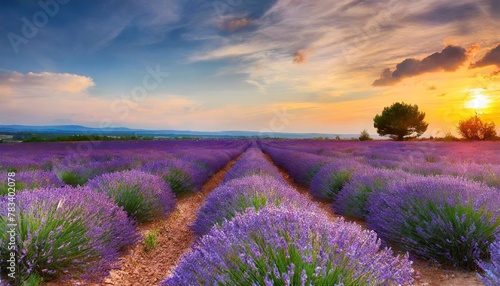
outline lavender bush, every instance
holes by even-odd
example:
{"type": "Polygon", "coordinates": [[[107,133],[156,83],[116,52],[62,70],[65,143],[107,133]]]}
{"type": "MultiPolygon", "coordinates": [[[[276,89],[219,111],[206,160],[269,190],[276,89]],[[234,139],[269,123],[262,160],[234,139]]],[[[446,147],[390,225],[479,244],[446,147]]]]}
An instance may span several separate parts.
{"type": "Polygon", "coordinates": [[[477,260],[489,258],[488,247],[493,241],[495,236],[500,230],[500,223],[499,212],[500,200],[499,191],[478,183],[468,181],[463,179],[450,177],[414,177],[406,181],[396,182],[388,186],[388,191],[373,193],[368,203],[368,226],[374,229],[383,238],[397,243],[406,249],[425,259],[429,259],[467,269],[475,269],[477,260]]]}
{"type": "Polygon", "coordinates": [[[370,195],[374,192],[384,191],[391,182],[405,180],[412,175],[402,171],[371,168],[366,167],[364,168],[360,168],[353,172],[351,177],[347,184],[345,184],[337,195],[335,200],[332,206],[335,211],[340,214],[355,218],[365,219],[368,214],[366,207],[366,205],[370,195]]]}
{"type": "Polygon", "coordinates": [[[216,188],[209,196],[204,204],[197,213],[197,218],[191,228],[198,236],[208,233],[214,225],[221,225],[225,220],[230,220],[238,214],[245,212],[247,208],[252,208],[257,211],[262,208],[268,205],[278,205],[289,206],[291,205],[307,209],[319,211],[308,199],[301,195],[294,189],[283,183],[271,177],[254,175],[238,179],[234,179],[216,188]]]}
{"type": "Polygon", "coordinates": [[[488,286],[495,286],[500,285],[500,234],[498,234],[495,242],[490,245],[491,261],[490,263],[484,262],[479,262],[480,266],[484,272],[484,274],[480,276],[481,280],[488,286]]]}
{"type": "MultiPolygon", "coordinates": [[[[124,211],[105,196],[86,188],[78,188],[64,187],[41,189],[17,194],[17,224],[14,228],[15,238],[15,245],[18,255],[17,268],[17,276],[13,283],[18,286],[24,281],[35,280],[39,277],[48,280],[59,276],[71,270],[73,275],[81,274],[83,279],[100,273],[106,273],[115,263],[121,249],[135,243],[138,237],[133,221],[129,219],[124,211]]],[[[9,264],[7,260],[9,249],[10,234],[4,231],[1,235],[0,254],[0,264],[3,272],[9,264]]],[[[5,230],[11,229],[8,225],[7,208],[1,209],[0,227],[5,230]]],[[[0,203],[7,206],[8,198],[2,197],[0,203]]]]}
{"type": "Polygon", "coordinates": [[[227,182],[233,179],[254,175],[269,176],[274,178],[284,183],[286,182],[283,177],[280,173],[278,169],[264,157],[264,155],[258,146],[256,146],[248,149],[234,165],[229,172],[227,172],[224,178],[223,182],[227,182]]]}
{"type": "Polygon", "coordinates": [[[117,205],[124,208],[128,215],[140,222],[145,222],[168,214],[175,209],[175,196],[170,187],[160,177],[135,170],[124,171],[105,174],[97,177],[88,182],[87,186],[96,191],[101,192],[112,198],[117,205]]]}
{"type": "Polygon", "coordinates": [[[336,161],[322,167],[313,178],[310,185],[310,191],[313,196],[317,198],[328,199],[335,200],[337,195],[343,187],[350,179],[352,174],[355,170],[364,167],[359,162],[352,160],[336,160],[336,161]]]}
{"type": "Polygon", "coordinates": [[[210,174],[206,169],[192,162],[179,159],[171,159],[169,160],[152,162],[144,165],[141,170],[149,173],[161,176],[165,182],[169,184],[173,192],[177,195],[179,195],[199,190],[202,186],[203,182],[209,178],[210,174]]]}
{"type": "Polygon", "coordinates": [[[159,285],[371,285],[408,284],[413,282],[411,263],[406,257],[393,257],[390,249],[380,250],[380,243],[373,231],[363,231],[357,224],[347,223],[340,219],[333,222],[329,221],[324,215],[292,207],[287,208],[267,207],[257,212],[250,210],[244,214],[239,215],[219,229],[214,227],[210,233],[202,238],[192,251],[184,255],[170,277],[159,285]]]}

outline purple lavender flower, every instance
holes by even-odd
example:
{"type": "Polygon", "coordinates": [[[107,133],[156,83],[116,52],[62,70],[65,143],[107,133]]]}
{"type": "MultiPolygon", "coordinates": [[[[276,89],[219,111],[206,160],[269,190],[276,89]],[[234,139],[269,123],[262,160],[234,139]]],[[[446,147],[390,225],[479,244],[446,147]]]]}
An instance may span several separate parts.
{"type": "Polygon", "coordinates": [[[179,159],[171,159],[169,160],[152,162],[144,165],[141,169],[142,171],[161,176],[170,186],[174,193],[178,195],[199,190],[211,174],[204,168],[192,162],[179,159]]]}
{"type": "Polygon", "coordinates": [[[216,188],[209,196],[204,204],[197,213],[197,219],[190,228],[199,236],[203,235],[209,232],[213,225],[221,225],[225,220],[230,220],[239,213],[245,212],[247,208],[252,208],[258,210],[268,205],[281,205],[285,206],[292,205],[306,209],[320,211],[309,199],[299,194],[296,190],[285,184],[269,176],[259,176],[255,175],[232,180],[216,188]]]}
{"type": "Polygon", "coordinates": [[[16,174],[16,181],[22,184],[22,188],[18,188],[18,190],[27,189],[41,188],[56,187],[60,187],[64,184],[59,179],[55,173],[50,171],[43,171],[36,170],[32,171],[28,171],[20,172],[16,174]]]}
{"type": "MultiPolygon", "coordinates": [[[[104,273],[113,267],[116,262],[120,250],[135,243],[139,237],[133,222],[121,208],[117,206],[103,194],[98,193],[86,188],[78,188],[64,187],[58,188],[37,189],[29,192],[22,192],[17,194],[17,225],[15,226],[16,240],[15,246],[18,254],[19,275],[14,284],[19,284],[31,274],[36,274],[47,279],[57,277],[70,270],[94,276],[98,273],[104,273]]],[[[3,231],[1,238],[0,250],[2,254],[0,258],[0,265],[5,268],[8,263],[6,254],[8,250],[9,234],[3,231]]],[[[0,228],[9,229],[8,225],[7,209],[0,209],[0,228]]],[[[0,199],[1,204],[7,205],[8,198],[4,197],[0,199]]]]}
{"type": "Polygon", "coordinates": [[[332,207],[337,213],[351,217],[365,219],[367,215],[366,205],[370,195],[375,192],[384,191],[391,182],[405,180],[412,175],[402,171],[371,168],[366,167],[364,168],[359,168],[354,171],[349,181],[343,187],[337,195],[332,207]]]}
{"type": "Polygon", "coordinates": [[[479,262],[479,265],[485,273],[479,276],[484,283],[488,286],[495,286],[500,285],[500,234],[497,234],[495,242],[490,245],[490,254],[491,262],[487,263],[488,262],[479,262]]]}
{"type": "Polygon", "coordinates": [[[335,200],[337,194],[350,179],[352,174],[355,170],[364,167],[359,162],[352,160],[336,160],[336,161],[322,167],[312,180],[310,187],[310,192],[314,197],[319,198],[335,200]]]}
{"type": "Polygon", "coordinates": [[[200,164],[210,172],[213,173],[222,168],[231,160],[231,156],[228,153],[221,150],[222,151],[217,151],[205,152],[203,153],[199,152],[193,153],[191,152],[181,157],[182,160],[190,161],[196,163],[200,164]]]}
{"type": "Polygon", "coordinates": [[[87,186],[96,191],[101,192],[112,198],[117,205],[123,207],[127,213],[139,222],[149,221],[155,218],[166,215],[175,209],[175,196],[168,184],[158,176],[149,174],[135,170],[126,171],[110,173],[99,176],[89,181],[87,186]]]}
{"type": "Polygon", "coordinates": [[[452,264],[457,267],[476,269],[476,261],[487,256],[488,247],[493,241],[500,228],[499,208],[500,204],[499,191],[481,184],[454,177],[425,177],[415,176],[405,181],[397,181],[389,185],[386,191],[373,193],[368,202],[368,226],[374,229],[383,238],[397,243],[406,249],[421,257],[439,262],[452,264]]]}
{"type": "Polygon", "coordinates": [[[251,209],[228,222],[223,224],[221,228],[214,228],[195,245],[192,251],[184,255],[170,277],[163,281],[160,285],[338,285],[370,285],[409,284],[413,282],[411,263],[407,257],[394,257],[390,249],[380,249],[380,243],[373,231],[364,231],[355,223],[346,223],[341,219],[331,222],[324,215],[293,207],[268,207],[256,212],[251,209]]]}
{"type": "Polygon", "coordinates": [[[297,182],[305,186],[309,186],[313,178],[322,166],[332,161],[333,159],[328,157],[307,153],[274,148],[268,146],[264,144],[261,145],[263,151],[267,153],[278,166],[282,168],[297,182]]]}
{"type": "Polygon", "coordinates": [[[233,179],[238,178],[254,175],[269,176],[274,178],[284,183],[286,182],[283,177],[277,168],[265,158],[261,150],[256,146],[248,149],[234,165],[231,170],[227,172],[223,182],[227,182],[233,179]]]}

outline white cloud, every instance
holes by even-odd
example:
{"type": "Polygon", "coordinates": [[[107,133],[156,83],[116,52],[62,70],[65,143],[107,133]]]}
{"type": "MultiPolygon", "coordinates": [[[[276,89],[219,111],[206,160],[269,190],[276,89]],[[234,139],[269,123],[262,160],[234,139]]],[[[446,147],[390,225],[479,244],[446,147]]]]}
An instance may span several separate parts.
{"type": "Polygon", "coordinates": [[[9,73],[0,74],[0,90],[8,90],[12,93],[17,94],[21,94],[25,92],[33,91],[41,94],[45,92],[55,92],[78,93],[84,92],[89,88],[95,86],[92,78],[80,75],[65,73],[57,73],[45,72],[37,73],[29,72],[25,74],[17,72],[11,72],[9,73]]]}
{"type": "Polygon", "coordinates": [[[258,21],[254,31],[230,35],[223,40],[213,41],[213,46],[192,56],[191,61],[231,59],[236,67],[226,70],[248,75],[247,83],[259,82],[263,88],[270,90],[270,85],[278,84],[286,86],[293,92],[320,93],[346,86],[362,86],[367,89],[383,68],[393,65],[408,57],[418,57],[442,50],[445,42],[452,37],[455,44],[468,47],[475,42],[483,42],[489,44],[498,40],[491,37],[490,19],[481,15],[471,14],[475,18],[462,21],[441,21],[439,25],[434,24],[430,25],[426,19],[438,13],[443,6],[448,5],[454,8],[455,2],[451,0],[441,1],[438,6],[435,1],[427,0],[414,2],[393,0],[389,1],[374,0],[370,1],[358,1],[346,0],[333,2],[316,0],[307,1],[289,0],[278,0],[258,21]],[[309,50],[307,62],[299,66],[292,66],[294,54],[298,50],[309,50]],[[424,20],[418,22],[418,16],[424,20]]]}

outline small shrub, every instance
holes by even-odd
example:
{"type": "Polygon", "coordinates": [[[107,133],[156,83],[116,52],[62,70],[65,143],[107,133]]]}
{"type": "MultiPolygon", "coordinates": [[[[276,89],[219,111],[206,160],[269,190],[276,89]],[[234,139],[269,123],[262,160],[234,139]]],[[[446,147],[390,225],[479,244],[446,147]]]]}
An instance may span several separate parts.
{"type": "Polygon", "coordinates": [[[135,170],[105,174],[97,177],[88,182],[88,187],[99,192],[105,193],[108,197],[112,198],[117,205],[123,207],[126,212],[132,217],[139,222],[146,222],[158,217],[165,216],[175,209],[175,197],[171,189],[160,177],[135,170]]]}
{"type": "Polygon", "coordinates": [[[450,177],[414,177],[404,182],[396,182],[388,186],[387,191],[374,193],[370,198],[368,206],[368,226],[374,229],[382,238],[395,242],[420,257],[466,269],[476,269],[476,260],[487,259],[489,254],[487,249],[500,229],[500,222],[499,213],[500,197],[497,190],[462,179],[450,177]]]}
{"type": "Polygon", "coordinates": [[[155,229],[147,234],[144,240],[144,248],[145,252],[148,252],[155,249],[157,245],[157,243],[158,229],[155,229]]]}
{"type": "Polygon", "coordinates": [[[491,140],[495,139],[496,135],[495,124],[492,122],[484,122],[476,115],[466,120],[460,121],[458,125],[458,129],[460,133],[465,139],[470,140],[491,140]]]}
{"type": "Polygon", "coordinates": [[[310,190],[312,195],[317,198],[335,200],[337,194],[350,179],[352,174],[356,169],[362,167],[358,162],[345,160],[338,160],[333,163],[323,166],[317,173],[314,177],[311,182],[310,190]]]}
{"type": "Polygon", "coordinates": [[[84,176],[74,173],[71,171],[66,171],[61,174],[61,181],[65,182],[64,183],[73,187],[82,186],[86,184],[88,180],[88,178],[84,176]]]}
{"type": "Polygon", "coordinates": [[[368,214],[366,207],[370,195],[375,192],[384,191],[388,185],[392,182],[400,180],[404,180],[410,176],[408,173],[401,171],[390,170],[371,168],[362,168],[355,171],[352,175],[351,179],[339,192],[333,205],[333,209],[340,214],[356,218],[365,219],[368,214]]]}
{"type": "Polygon", "coordinates": [[[341,219],[331,222],[324,215],[293,207],[268,207],[257,212],[250,210],[243,214],[238,215],[231,221],[223,224],[221,228],[213,228],[210,233],[202,237],[193,250],[185,255],[174,270],[172,275],[159,285],[360,285],[405,285],[413,282],[411,263],[407,258],[393,257],[391,251],[387,249],[380,250],[380,243],[373,231],[364,231],[355,223],[346,223],[341,219]]]}
{"type": "Polygon", "coordinates": [[[359,137],[359,140],[362,141],[367,141],[372,140],[371,136],[370,135],[367,131],[366,129],[362,131],[359,137]]]}
{"type": "Polygon", "coordinates": [[[169,159],[164,161],[156,161],[142,166],[141,171],[157,175],[163,178],[165,182],[169,184],[173,192],[178,196],[199,190],[211,174],[208,170],[192,162],[179,159],[169,159]]]}
{"type": "MultiPolygon", "coordinates": [[[[15,227],[16,239],[15,245],[18,255],[18,274],[12,283],[19,285],[39,277],[45,280],[51,280],[71,270],[73,275],[80,275],[84,278],[101,274],[112,268],[121,249],[134,243],[138,238],[135,227],[124,211],[105,196],[86,188],[75,189],[68,187],[62,188],[50,188],[18,193],[17,198],[18,219],[15,227]]],[[[9,264],[7,260],[9,234],[3,231],[0,235],[0,264],[3,272],[9,264]]],[[[1,209],[0,228],[9,229],[8,225],[7,209],[1,209]]],[[[0,203],[7,205],[7,198],[2,198],[0,203]]]]}
{"type": "Polygon", "coordinates": [[[195,186],[192,184],[190,176],[187,173],[180,169],[170,169],[169,173],[163,176],[164,180],[168,183],[173,191],[176,195],[186,194],[194,191],[195,186]]]}

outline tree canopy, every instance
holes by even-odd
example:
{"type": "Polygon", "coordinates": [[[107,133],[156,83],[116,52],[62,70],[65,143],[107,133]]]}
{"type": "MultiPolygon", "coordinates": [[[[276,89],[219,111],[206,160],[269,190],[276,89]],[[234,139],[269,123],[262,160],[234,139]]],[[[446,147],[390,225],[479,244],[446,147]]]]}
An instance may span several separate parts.
{"type": "Polygon", "coordinates": [[[395,140],[402,140],[419,137],[427,130],[428,123],[424,122],[425,116],[425,112],[419,112],[417,105],[406,104],[405,102],[399,103],[399,102],[384,108],[381,115],[377,114],[374,118],[374,126],[377,130],[377,133],[382,136],[388,136],[395,140]]]}
{"type": "Polygon", "coordinates": [[[477,115],[465,120],[459,121],[458,129],[460,133],[465,139],[470,140],[490,140],[495,138],[496,136],[495,124],[492,122],[483,122],[477,115]]]}

